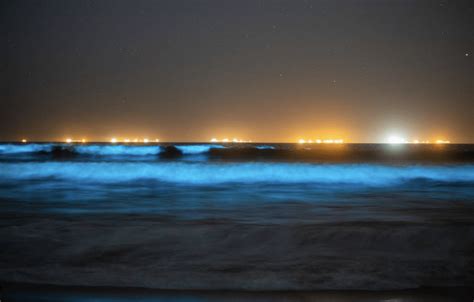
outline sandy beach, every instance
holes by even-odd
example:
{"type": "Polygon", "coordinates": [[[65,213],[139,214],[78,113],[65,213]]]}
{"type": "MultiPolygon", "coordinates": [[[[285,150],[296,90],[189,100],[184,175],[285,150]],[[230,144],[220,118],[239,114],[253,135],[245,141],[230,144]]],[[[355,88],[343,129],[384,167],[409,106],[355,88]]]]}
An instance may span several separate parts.
{"type": "Polygon", "coordinates": [[[129,287],[181,290],[246,290],[261,291],[284,290],[333,290],[337,289],[386,290],[426,287],[464,287],[474,284],[473,257],[474,227],[472,222],[455,218],[467,216],[460,210],[448,214],[457,221],[430,218],[431,222],[415,223],[383,222],[377,221],[304,224],[258,224],[240,223],[230,220],[176,220],[172,217],[153,215],[21,215],[2,215],[0,233],[0,279],[5,282],[43,283],[61,285],[129,287]]]}

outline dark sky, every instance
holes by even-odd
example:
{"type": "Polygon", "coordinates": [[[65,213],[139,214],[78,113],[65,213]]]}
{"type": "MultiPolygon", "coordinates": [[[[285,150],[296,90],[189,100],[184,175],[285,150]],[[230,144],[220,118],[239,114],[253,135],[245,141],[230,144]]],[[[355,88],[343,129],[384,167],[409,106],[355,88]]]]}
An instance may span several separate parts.
{"type": "Polygon", "coordinates": [[[409,139],[428,139],[443,138],[459,142],[474,142],[474,1],[383,1],[325,1],[215,0],[85,1],[49,0],[27,1],[1,1],[1,58],[0,140],[15,140],[26,136],[31,140],[48,140],[68,137],[104,140],[113,137],[147,137],[171,141],[206,141],[212,137],[236,137],[258,141],[294,141],[299,138],[340,137],[353,142],[371,142],[383,140],[389,134],[401,135],[409,139]]]}

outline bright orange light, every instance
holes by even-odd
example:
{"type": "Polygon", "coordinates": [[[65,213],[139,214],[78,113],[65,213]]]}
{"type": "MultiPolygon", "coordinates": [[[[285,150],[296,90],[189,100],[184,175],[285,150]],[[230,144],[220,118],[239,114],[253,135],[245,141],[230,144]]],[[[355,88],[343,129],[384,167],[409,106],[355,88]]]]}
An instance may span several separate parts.
{"type": "Polygon", "coordinates": [[[23,143],[27,143],[27,140],[26,139],[22,139],[21,142],[23,143]]]}
{"type": "Polygon", "coordinates": [[[434,143],[439,144],[448,144],[451,142],[448,140],[436,140],[436,142],[434,143]]]}
{"type": "Polygon", "coordinates": [[[221,141],[224,142],[229,142],[229,139],[227,138],[225,138],[221,141]]]}
{"type": "Polygon", "coordinates": [[[117,143],[117,139],[115,138],[111,138],[110,142],[113,143],[117,143]]]}
{"type": "Polygon", "coordinates": [[[64,141],[66,141],[66,143],[72,143],[72,139],[70,138],[68,138],[64,141]]]}
{"type": "Polygon", "coordinates": [[[149,139],[145,138],[144,137],[143,141],[145,144],[149,143],[149,139]]]}
{"type": "Polygon", "coordinates": [[[125,139],[124,140],[125,143],[130,143],[130,139],[127,138],[125,139]]]}
{"type": "Polygon", "coordinates": [[[138,139],[134,139],[133,141],[134,143],[138,143],[138,139]]]}
{"type": "Polygon", "coordinates": [[[81,139],[81,143],[86,143],[86,139],[81,139]]]}
{"type": "Polygon", "coordinates": [[[159,139],[155,139],[155,141],[157,144],[160,140],[159,139]]]}
{"type": "Polygon", "coordinates": [[[299,138],[298,143],[303,144],[307,143],[312,144],[310,143],[323,144],[340,144],[344,143],[344,140],[342,139],[327,139],[321,140],[323,139],[310,140],[300,139],[299,138]]]}
{"type": "Polygon", "coordinates": [[[210,142],[217,142],[219,141],[215,138],[211,138],[210,142]]]}

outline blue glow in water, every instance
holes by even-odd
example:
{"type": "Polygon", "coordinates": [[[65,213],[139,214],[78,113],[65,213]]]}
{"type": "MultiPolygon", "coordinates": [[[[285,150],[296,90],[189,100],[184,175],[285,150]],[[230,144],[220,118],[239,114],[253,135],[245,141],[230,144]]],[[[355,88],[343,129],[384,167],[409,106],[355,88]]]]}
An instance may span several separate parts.
{"type": "Polygon", "coordinates": [[[139,179],[148,179],[173,183],[196,184],[241,183],[267,182],[272,183],[335,183],[354,184],[372,186],[387,186],[417,179],[422,179],[445,182],[474,181],[474,165],[442,166],[396,166],[365,164],[312,164],[290,163],[227,163],[223,164],[209,163],[163,162],[53,162],[31,162],[26,163],[0,163],[0,179],[26,179],[53,178],[83,181],[114,182],[132,181],[139,179]]]}
{"type": "Polygon", "coordinates": [[[0,154],[10,154],[29,153],[40,152],[42,151],[46,152],[50,152],[52,149],[54,145],[52,144],[0,144],[0,154]]]}
{"type": "Polygon", "coordinates": [[[81,154],[96,155],[131,155],[140,156],[151,155],[155,155],[160,153],[160,146],[139,146],[117,145],[89,145],[79,146],[81,145],[73,147],[75,151],[81,154]]]}
{"type": "Polygon", "coordinates": [[[180,150],[184,154],[199,154],[208,152],[212,149],[220,149],[225,148],[225,147],[221,145],[211,144],[206,144],[204,145],[176,145],[176,148],[180,150]]]}

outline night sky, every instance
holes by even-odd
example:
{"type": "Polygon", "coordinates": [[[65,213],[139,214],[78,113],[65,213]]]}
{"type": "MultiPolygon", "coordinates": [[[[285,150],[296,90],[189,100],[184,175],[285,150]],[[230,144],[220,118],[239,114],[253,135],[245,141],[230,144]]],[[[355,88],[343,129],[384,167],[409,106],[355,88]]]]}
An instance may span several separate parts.
{"type": "Polygon", "coordinates": [[[294,141],[299,138],[340,137],[352,142],[378,142],[391,133],[411,139],[449,139],[454,142],[474,142],[474,1],[382,1],[297,1],[243,0],[189,1],[122,1],[118,0],[102,1],[10,1],[0,4],[2,44],[1,51],[0,140],[16,140],[26,137],[31,140],[56,140],[68,137],[106,140],[113,136],[159,138],[163,141],[207,141],[212,137],[235,137],[257,141],[294,141]]]}

